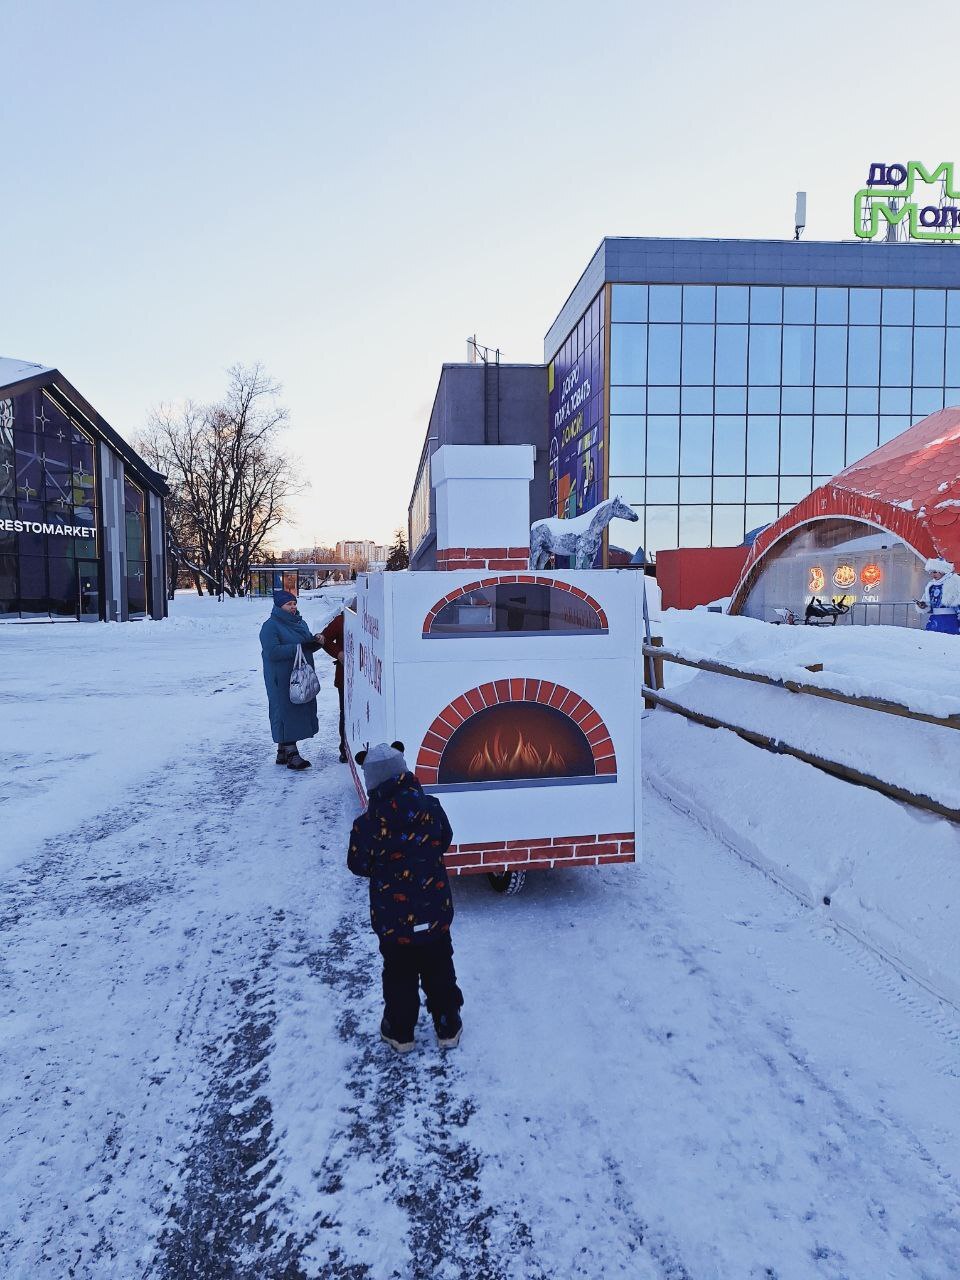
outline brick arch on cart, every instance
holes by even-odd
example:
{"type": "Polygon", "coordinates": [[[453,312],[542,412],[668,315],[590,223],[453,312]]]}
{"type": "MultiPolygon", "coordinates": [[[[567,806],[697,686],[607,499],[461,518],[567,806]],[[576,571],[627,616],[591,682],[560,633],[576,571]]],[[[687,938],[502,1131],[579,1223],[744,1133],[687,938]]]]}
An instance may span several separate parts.
{"type": "MultiPolygon", "coordinates": [[[[590,746],[597,776],[615,782],[618,769],[615,750],[604,720],[586,698],[555,682],[513,678],[487,682],[455,698],[434,720],[424,739],[417,761],[417,776],[426,786],[435,785],[442,751],[457,729],[473,715],[485,708],[515,702],[534,702],[566,714],[581,728],[590,746]]],[[[634,831],[552,835],[452,845],[444,860],[451,875],[462,875],[634,862],[636,857],[634,831]]]]}
{"type": "Polygon", "coordinates": [[[460,694],[436,716],[425,735],[418,754],[416,770],[420,782],[426,786],[437,785],[441,757],[446,746],[460,726],[477,713],[487,708],[521,702],[533,703],[548,707],[565,715],[577,725],[584,735],[592,753],[596,776],[614,780],[618,774],[615,748],[604,720],[588,700],[566,687],[551,681],[523,678],[507,678],[488,682],[460,694]]]}
{"type": "Polygon", "coordinates": [[[429,635],[434,622],[442,610],[457,599],[478,590],[499,585],[526,584],[546,586],[573,596],[582,604],[591,608],[597,616],[598,631],[608,631],[608,621],[606,613],[597,600],[581,589],[560,580],[529,574],[505,574],[481,579],[454,588],[432,606],[425,616],[422,628],[423,637],[429,635]]]}
{"type": "Polygon", "coordinates": [[[836,518],[855,519],[893,534],[923,558],[941,557],[960,567],[960,408],[950,408],[929,416],[850,466],[818,488],[760,533],[753,545],[732,598],[730,612],[739,612],[768,555],[785,536],[813,521],[836,518]]]}

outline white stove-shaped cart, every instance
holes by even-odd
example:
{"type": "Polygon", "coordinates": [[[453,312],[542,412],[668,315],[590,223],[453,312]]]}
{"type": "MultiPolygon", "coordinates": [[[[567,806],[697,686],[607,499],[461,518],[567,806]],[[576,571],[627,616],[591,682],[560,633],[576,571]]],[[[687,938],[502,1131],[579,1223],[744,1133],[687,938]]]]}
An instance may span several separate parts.
{"type": "MultiPolygon", "coordinates": [[[[345,641],[346,726],[351,753],[376,742],[403,741],[408,761],[427,791],[437,794],[450,818],[455,838],[446,860],[453,874],[489,873],[498,889],[516,889],[527,870],[636,861],[640,823],[641,620],[643,575],[634,571],[531,571],[525,567],[502,570],[499,554],[517,548],[505,542],[473,552],[459,542],[455,559],[483,559],[487,568],[377,574],[359,578],[356,610],[346,612],[345,641]]],[[[352,766],[361,802],[366,803],[361,772],[352,766]]]]}

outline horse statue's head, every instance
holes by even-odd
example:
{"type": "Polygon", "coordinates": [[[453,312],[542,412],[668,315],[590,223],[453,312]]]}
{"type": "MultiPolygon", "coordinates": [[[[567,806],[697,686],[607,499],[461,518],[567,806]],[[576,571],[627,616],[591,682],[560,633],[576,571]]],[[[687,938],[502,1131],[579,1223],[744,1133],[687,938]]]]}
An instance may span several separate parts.
{"type": "Polygon", "coordinates": [[[609,498],[608,506],[611,519],[618,518],[633,522],[639,521],[639,517],[637,513],[632,507],[625,503],[619,495],[609,498]]]}

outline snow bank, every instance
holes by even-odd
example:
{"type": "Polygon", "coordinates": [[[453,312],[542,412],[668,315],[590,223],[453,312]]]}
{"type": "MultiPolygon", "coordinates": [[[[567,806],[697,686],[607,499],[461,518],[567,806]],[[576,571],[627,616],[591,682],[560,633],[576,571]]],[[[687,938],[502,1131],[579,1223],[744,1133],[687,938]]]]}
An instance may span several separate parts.
{"type": "Polygon", "coordinates": [[[821,773],[792,758],[776,756],[748,744],[725,730],[711,730],[660,710],[645,720],[644,766],[649,781],[733,847],[835,923],[841,925],[939,995],[960,1007],[960,830],[955,825],[821,773]]]}
{"type": "MultiPolygon", "coordinates": [[[[694,811],[707,826],[813,905],[830,898],[829,916],[941,994],[960,1005],[960,827],[824,774],[792,758],[774,756],[723,730],[709,730],[660,710],[645,721],[645,754],[653,783],[694,811]]],[[[886,627],[778,628],[750,619],[668,609],[659,620],[666,647],[691,657],[708,656],[743,669],[900,702],[935,716],[960,712],[956,693],[960,646],[953,637],[886,627]],[[821,674],[804,669],[815,661],[825,664],[821,674]]],[[[665,663],[668,696],[683,705],[843,763],[960,809],[960,731],[665,663]]]]}
{"type": "MultiPolygon", "coordinates": [[[[666,647],[690,658],[709,657],[750,672],[797,680],[861,697],[878,697],[900,702],[918,712],[942,717],[960,713],[957,675],[960,670],[960,644],[955,636],[888,626],[844,626],[830,627],[776,626],[753,619],[698,611],[665,610],[658,621],[666,647]],[[823,663],[822,672],[809,672],[807,666],[823,663]]],[[[690,680],[694,673],[667,663],[667,685],[690,680]]]]}

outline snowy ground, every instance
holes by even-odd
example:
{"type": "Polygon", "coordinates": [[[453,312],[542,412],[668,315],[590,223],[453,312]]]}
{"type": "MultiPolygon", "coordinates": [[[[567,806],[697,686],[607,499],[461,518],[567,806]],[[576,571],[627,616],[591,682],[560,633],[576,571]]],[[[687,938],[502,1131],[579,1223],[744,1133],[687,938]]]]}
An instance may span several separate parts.
{"type": "MultiPolygon", "coordinates": [[[[275,767],[269,741],[256,640],[263,604],[182,599],[171,622],[110,627],[8,628],[0,632],[5,876],[0,881],[0,989],[5,1026],[0,1048],[0,1276],[26,1280],[149,1277],[154,1280],[312,1280],[316,1277],[517,1280],[563,1277],[694,1280],[943,1279],[960,1275],[960,1017],[738,855],[696,816],[664,771],[677,718],[656,713],[645,722],[650,763],[643,866],[543,873],[516,899],[496,898],[478,878],[456,884],[458,968],[467,999],[462,1047],[442,1058],[423,1023],[417,1053],[401,1060],[377,1042],[378,970],[363,886],[342,865],[356,795],[335,754],[336,701],[325,672],[320,736],[307,748],[315,768],[300,776],[275,767]]],[[[700,768],[717,736],[690,725],[689,770],[700,768]]]]}

